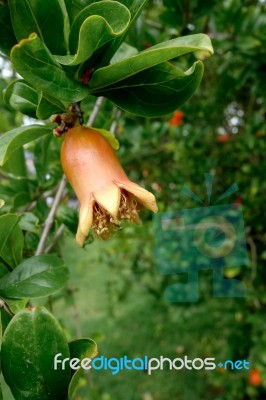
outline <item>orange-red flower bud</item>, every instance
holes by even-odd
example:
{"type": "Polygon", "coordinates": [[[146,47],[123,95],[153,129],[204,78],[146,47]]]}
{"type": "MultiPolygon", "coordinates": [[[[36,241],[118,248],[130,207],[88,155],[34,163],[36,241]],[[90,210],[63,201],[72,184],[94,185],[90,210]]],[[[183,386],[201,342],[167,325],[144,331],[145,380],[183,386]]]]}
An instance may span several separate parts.
{"type": "Polygon", "coordinates": [[[184,115],[182,111],[177,110],[173,115],[171,119],[169,121],[169,125],[174,126],[181,126],[183,121],[183,117],[184,115]]]}
{"type": "Polygon", "coordinates": [[[249,380],[250,384],[253,386],[258,386],[262,385],[263,381],[262,380],[260,371],[257,369],[253,369],[250,371],[249,380]]]}
{"type": "Polygon", "coordinates": [[[113,148],[105,138],[97,131],[87,127],[82,126],[78,126],[67,131],[61,150],[61,161],[64,172],[69,182],[73,188],[77,196],[80,203],[79,222],[76,238],[78,244],[82,246],[92,227],[97,235],[107,239],[111,230],[118,226],[121,219],[126,219],[139,224],[138,210],[137,209],[139,203],[154,212],[157,212],[157,205],[154,195],[133,182],[129,180],[120,163],[113,148]]]}

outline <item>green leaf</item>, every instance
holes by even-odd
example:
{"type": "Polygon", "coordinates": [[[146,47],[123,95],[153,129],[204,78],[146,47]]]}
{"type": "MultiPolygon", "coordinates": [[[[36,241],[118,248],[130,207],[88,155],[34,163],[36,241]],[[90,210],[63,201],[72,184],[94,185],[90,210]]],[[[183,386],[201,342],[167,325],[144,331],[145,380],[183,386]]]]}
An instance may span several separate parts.
{"type": "Polygon", "coordinates": [[[94,358],[98,353],[97,345],[92,339],[86,338],[81,338],[83,339],[79,339],[69,342],[69,344],[70,354],[71,358],[78,358],[82,360],[84,358],[94,358]]]}
{"type": "Polygon", "coordinates": [[[78,224],[78,211],[64,204],[60,204],[57,210],[56,216],[60,224],[64,224],[72,233],[76,233],[78,224]]]}
{"type": "Polygon", "coordinates": [[[13,32],[9,9],[8,5],[3,5],[5,6],[0,6],[0,39],[1,37],[0,44],[0,51],[9,56],[10,51],[12,47],[16,44],[17,41],[14,32],[13,32]]]}
{"type": "Polygon", "coordinates": [[[11,320],[12,317],[2,308],[0,310],[0,315],[1,325],[0,323],[1,328],[0,343],[0,348],[2,344],[2,342],[3,334],[11,320]]]}
{"type": "Polygon", "coordinates": [[[27,39],[23,39],[20,43],[14,46],[11,52],[11,60],[16,71],[32,85],[39,92],[41,91],[48,95],[56,98],[62,101],[73,102],[80,101],[88,95],[88,90],[83,85],[78,83],[68,76],[58,62],[57,62],[48,49],[37,35],[33,33],[27,39]]]}
{"type": "Polygon", "coordinates": [[[24,212],[19,222],[19,225],[21,229],[27,231],[36,233],[38,229],[38,225],[39,221],[38,217],[34,215],[35,214],[28,212],[24,212]]]}
{"type": "Polygon", "coordinates": [[[17,313],[25,308],[28,302],[28,299],[17,300],[11,299],[5,299],[5,298],[3,299],[8,306],[10,310],[13,314],[17,314],[17,313]]]}
{"type": "Polygon", "coordinates": [[[5,201],[1,199],[0,200],[0,208],[1,208],[5,205],[5,201]]]}
{"type": "Polygon", "coordinates": [[[191,97],[197,88],[203,76],[204,67],[201,61],[197,61],[194,66],[184,73],[170,63],[164,63],[139,73],[115,85],[109,89],[103,91],[104,95],[111,100],[118,106],[123,109],[134,114],[142,116],[151,117],[159,116],[168,114],[174,111],[178,108],[190,97],[191,97]]]}
{"type": "Polygon", "coordinates": [[[0,226],[1,226],[0,230],[6,231],[6,226],[10,226],[16,218],[16,222],[12,229],[7,233],[6,238],[4,245],[1,249],[0,253],[1,259],[13,269],[21,262],[24,243],[24,237],[21,229],[18,224],[20,217],[15,215],[13,219],[13,214],[6,214],[0,217],[0,226]]]}
{"type": "Polygon", "coordinates": [[[13,201],[13,209],[16,210],[20,208],[20,207],[30,203],[31,201],[31,197],[29,191],[20,191],[14,196],[13,201]]]}
{"type": "Polygon", "coordinates": [[[59,100],[54,97],[50,96],[49,95],[42,92],[40,92],[39,96],[37,112],[36,113],[38,118],[41,119],[47,119],[53,114],[64,112],[66,110],[67,106],[65,105],[59,100]]]}
{"type": "MultiPolygon", "coordinates": [[[[85,338],[81,339],[79,339],[69,343],[70,355],[71,358],[77,358],[81,360],[85,358],[93,359],[98,353],[97,345],[93,340],[85,338]]],[[[77,370],[76,370],[72,377],[71,381],[69,386],[68,393],[69,398],[72,398],[73,395],[80,379],[84,373],[83,369],[81,368],[77,370]]]]}
{"type": "Polygon", "coordinates": [[[34,89],[25,81],[20,79],[15,81],[8,85],[8,86],[4,93],[4,99],[6,103],[10,104],[12,108],[23,113],[31,117],[36,118],[36,112],[38,101],[38,95],[35,89],[34,89]]]}
{"type": "Polygon", "coordinates": [[[26,126],[14,129],[0,136],[0,166],[6,163],[11,154],[16,150],[21,147],[25,144],[37,139],[52,132],[52,128],[48,126],[38,125],[32,125],[30,126],[26,126]]]}
{"type": "Polygon", "coordinates": [[[3,338],[1,360],[2,370],[5,380],[9,386],[16,400],[32,399],[37,400],[65,400],[67,396],[67,390],[70,379],[70,368],[67,364],[64,370],[62,368],[54,369],[54,358],[56,354],[61,353],[61,359],[69,358],[69,350],[67,342],[62,329],[55,318],[45,308],[38,308],[34,310],[21,311],[15,315],[5,331],[3,338]]]}
{"type": "Polygon", "coordinates": [[[72,23],[79,12],[87,6],[94,2],[94,0],[64,0],[65,5],[67,10],[70,22],[71,25],[72,23]]]}
{"type": "Polygon", "coordinates": [[[135,55],[138,54],[138,50],[134,47],[126,43],[122,43],[118,50],[113,57],[110,62],[110,64],[114,64],[115,63],[123,60],[124,59],[135,55]]]}
{"type": "Polygon", "coordinates": [[[92,127],[92,129],[98,131],[109,143],[115,150],[118,150],[119,148],[119,141],[118,141],[113,133],[104,129],[100,129],[98,128],[92,127]]]}
{"type": "Polygon", "coordinates": [[[13,214],[6,214],[1,216],[0,217],[0,256],[5,265],[7,264],[10,267],[14,268],[18,262],[20,262],[22,257],[23,241],[23,236],[18,224],[20,216],[13,214]]]}
{"type": "Polygon", "coordinates": [[[14,298],[18,299],[27,298],[34,298],[47,296],[52,294],[65,286],[68,280],[69,276],[68,270],[63,263],[61,259],[53,255],[42,255],[40,256],[32,257],[24,261],[19,265],[9,274],[3,277],[0,282],[0,295],[7,298],[14,298]]]}
{"type": "Polygon", "coordinates": [[[27,38],[31,33],[35,32],[42,40],[53,54],[64,54],[67,52],[67,48],[64,37],[64,15],[60,5],[60,0],[28,0],[24,1],[10,0],[8,2],[14,31],[18,41],[27,38]]]}
{"type": "MultiPolygon", "coordinates": [[[[102,1],[94,3],[83,9],[75,19],[70,32],[69,42],[70,52],[75,55],[69,56],[59,56],[55,58],[62,64],[71,66],[80,64],[92,57],[95,51],[114,38],[122,35],[129,25],[130,19],[130,14],[127,8],[116,1],[106,0],[102,0],[102,1]]],[[[100,54],[96,54],[99,58],[100,54]]]]}
{"type": "Polygon", "coordinates": [[[7,214],[0,216],[0,255],[6,243],[8,237],[11,233],[16,225],[17,225],[20,217],[14,214],[7,214]]]}
{"type": "Polygon", "coordinates": [[[102,60],[101,65],[107,65],[111,62],[110,61],[121,45],[125,39],[130,28],[135,22],[138,17],[142,11],[148,0],[120,0],[120,3],[124,4],[129,10],[131,15],[131,19],[130,23],[127,27],[127,28],[122,35],[114,40],[113,41],[107,50],[102,60]]]}
{"type": "Polygon", "coordinates": [[[182,55],[199,50],[205,50],[212,54],[213,52],[212,46],[209,37],[203,34],[195,34],[197,35],[192,35],[170,40],[152,47],[136,55],[123,60],[117,63],[96,70],[91,79],[89,85],[90,92],[93,94],[98,94],[101,89],[105,88],[134,75],[142,71],[144,71],[154,66],[182,55]]]}

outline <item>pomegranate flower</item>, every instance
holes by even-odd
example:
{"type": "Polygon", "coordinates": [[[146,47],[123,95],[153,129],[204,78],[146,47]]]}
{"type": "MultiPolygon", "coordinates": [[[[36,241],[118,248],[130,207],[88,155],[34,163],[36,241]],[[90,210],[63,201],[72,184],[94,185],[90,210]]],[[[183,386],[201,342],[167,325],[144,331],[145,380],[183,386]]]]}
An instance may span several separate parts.
{"type": "Polygon", "coordinates": [[[157,206],[155,198],[153,194],[128,179],[112,147],[106,139],[97,131],[87,127],[81,126],[77,126],[68,130],[65,136],[61,151],[61,161],[64,172],[69,182],[73,188],[80,203],[79,222],[76,238],[77,243],[82,246],[92,227],[96,234],[104,239],[109,237],[110,231],[118,227],[121,219],[125,219],[139,224],[138,208],[142,205],[154,212],[157,212],[157,206]]]}
{"type": "Polygon", "coordinates": [[[171,119],[169,121],[169,125],[172,126],[181,126],[183,121],[183,117],[184,115],[182,111],[177,110],[173,115],[171,119]]]}

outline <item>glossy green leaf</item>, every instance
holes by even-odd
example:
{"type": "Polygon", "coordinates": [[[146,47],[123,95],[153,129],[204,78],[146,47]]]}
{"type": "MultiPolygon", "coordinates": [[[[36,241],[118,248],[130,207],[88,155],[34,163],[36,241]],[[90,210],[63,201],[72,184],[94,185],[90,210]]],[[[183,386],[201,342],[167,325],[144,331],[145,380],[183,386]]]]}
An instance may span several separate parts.
{"type": "MultiPolygon", "coordinates": [[[[72,359],[75,358],[82,360],[85,358],[93,359],[98,353],[97,345],[92,339],[84,338],[83,339],[79,339],[71,342],[69,343],[70,355],[72,359]]],[[[79,379],[80,379],[84,372],[82,368],[81,368],[77,370],[76,370],[73,375],[69,386],[68,393],[69,398],[73,398],[72,397],[78,384],[79,379]]]]}
{"type": "Polygon", "coordinates": [[[212,46],[209,37],[203,34],[196,34],[167,41],[152,47],[138,54],[106,67],[97,69],[91,78],[89,86],[91,93],[98,93],[100,90],[132,76],[140,72],[148,69],[154,66],[182,55],[199,50],[205,50],[212,54],[213,52],[212,46]]]}
{"type": "Polygon", "coordinates": [[[2,307],[0,310],[0,317],[1,322],[0,327],[1,327],[0,332],[0,348],[2,345],[3,335],[6,329],[12,318],[2,307]]]}
{"type": "Polygon", "coordinates": [[[47,296],[52,294],[65,286],[68,280],[69,276],[68,270],[63,263],[61,259],[53,255],[42,255],[40,256],[32,257],[24,261],[19,265],[9,274],[0,280],[0,296],[8,298],[33,298],[47,296]]]}
{"type": "Polygon", "coordinates": [[[113,57],[110,62],[110,64],[113,64],[127,58],[135,55],[138,54],[138,50],[134,47],[126,43],[122,43],[118,50],[113,57]]]}
{"type": "Polygon", "coordinates": [[[113,133],[104,129],[100,129],[98,128],[92,127],[92,129],[98,131],[109,143],[115,150],[118,150],[119,148],[119,142],[113,133]]]}
{"type": "Polygon", "coordinates": [[[7,266],[3,260],[2,261],[0,257],[0,279],[10,272],[9,268],[7,266]]]}
{"type": "Polygon", "coordinates": [[[54,358],[56,354],[61,353],[61,358],[69,358],[69,350],[67,342],[61,327],[53,316],[45,308],[36,308],[38,309],[21,311],[14,317],[8,326],[3,336],[1,360],[2,370],[5,380],[9,386],[16,400],[32,399],[37,400],[65,400],[67,396],[67,390],[70,379],[70,368],[66,365],[64,371],[62,368],[54,369],[54,358]]]}
{"type": "Polygon", "coordinates": [[[10,104],[12,108],[25,114],[31,117],[36,118],[36,112],[38,101],[38,95],[36,91],[29,84],[23,80],[16,80],[10,84],[7,88],[4,93],[4,99],[6,103],[10,104]]]}
{"type": "Polygon", "coordinates": [[[61,101],[54,97],[48,95],[41,92],[39,95],[38,105],[36,114],[39,119],[47,119],[52,115],[58,113],[65,112],[67,106],[62,103],[61,101]]]}
{"type": "Polygon", "coordinates": [[[5,243],[2,247],[0,253],[1,259],[13,269],[22,261],[22,256],[24,241],[24,239],[22,231],[18,224],[20,217],[15,215],[13,219],[13,214],[6,214],[0,217],[0,230],[3,230],[5,233],[6,225],[10,226],[16,218],[16,222],[12,229],[7,233],[5,243]]]}
{"type": "Polygon", "coordinates": [[[43,41],[53,54],[66,54],[67,48],[64,37],[64,15],[60,5],[60,0],[24,0],[26,1],[9,0],[8,2],[14,31],[18,41],[27,38],[31,33],[35,32],[43,41]]]}
{"type": "Polygon", "coordinates": [[[30,203],[31,201],[31,196],[29,192],[29,191],[20,191],[14,196],[13,201],[13,209],[16,210],[25,205],[30,203]]]}
{"type": "Polygon", "coordinates": [[[76,233],[78,224],[78,214],[77,210],[64,204],[60,204],[57,210],[56,217],[60,224],[64,224],[72,233],[76,233]]]}
{"type": "Polygon", "coordinates": [[[62,101],[72,102],[76,102],[81,100],[87,96],[88,90],[83,85],[78,83],[68,76],[61,66],[55,59],[39,37],[34,33],[29,36],[29,38],[22,40],[18,45],[14,46],[11,52],[11,60],[16,71],[32,85],[39,92],[41,91],[48,95],[56,98],[62,101]]]}
{"type": "Polygon", "coordinates": [[[34,214],[29,212],[25,212],[21,217],[19,223],[20,228],[25,231],[34,232],[36,232],[38,229],[38,225],[39,221],[38,217],[34,214]]]}
{"type": "Polygon", "coordinates": [[[5,5],[0,6],[0,39],[1,37],[0,44],[0,51],[9,56],[11,48],[15,45],[17,41],[14,33],[13,30],[11,22],[9,8],[7,4],[5,5]]]}
{"type": "Polygon", "coordinates": [[[87,6],[94,2],[94,0],[64,0],[70,22],[71,25],[72,23],[79,12],[87,6]]]}
{"type": "Polygon", "coordinates": [[[20,217],[14,214],[6,214],[1,216],[0,217],[0,253],[1,253],[6,243],[8,236],[10,235],[14,228],[18,223],[20,217]]]}
{"type": "Polygon", "coordinates": [[[23,240],[22,232],[18,225],[19,220],[20,216],[13,214],[5,214],[0,217],[0,258],[4,264],[10,268],[14,268],[21,260],[22,256],[23,240]]]}
{"type": "Polygon", "coordinates": [[[28,299],[22,299],[17,300],[11,299],[4,299],[5,302],[10,310],[13,314],[17,314],[17,313],[25,308],[28,302],[28,299]]]}
{"type": "Polygon", "coordinates": [[[142,11],[148,0],[120,0],[120,3],[124,4],[129,10],[131,15],[131,19],[130,23],[127,28],[121,36],[112,41],[111,45],[109,47],[104,55],[101,64],[103,66],[107,65],[111,62],[110,61],[121,45],[125,39],[131,26],[133,25],[138,17],[142,11]]]}
{"type": "Polygon", "coordinates": [[[202,61],[197,61],[191,69],[184,73],[170,63],[164,63],[137,74],[132,77],[125,80],[104,91],[104,95],[111,100],[118,106],[123,109],[134,114],[142,116],[151,117],[159,116],[168,114],[174,111],[178,108],[190,97],[191,97],[197,88],[203,76],[204,67],[202,61]]]}
{"type": "Polygon", "coordinates": [[[69,40],[70,52],[75,55],[69,56],[60,56],[55,58],[62,64],[67,65],[76,65],[82,63],[90,58],[96,50],[114,38],[123,34],[127,28],[130,21],[130,14],[127,8],[116,1],[106,0],[102,0],[102,1],[94,3],[83,9],[76,18],[71,28],[69,40]]]}
{"type": "Polygon", "coordinates": [[[14,129],[0,136],[0,166],[4,165],[8,159],[13,152],[25,144],[37,139],[52,132],[52,128],[48,126],[38,125],[32,125],[30,126],[26,126],[14,129]]]}

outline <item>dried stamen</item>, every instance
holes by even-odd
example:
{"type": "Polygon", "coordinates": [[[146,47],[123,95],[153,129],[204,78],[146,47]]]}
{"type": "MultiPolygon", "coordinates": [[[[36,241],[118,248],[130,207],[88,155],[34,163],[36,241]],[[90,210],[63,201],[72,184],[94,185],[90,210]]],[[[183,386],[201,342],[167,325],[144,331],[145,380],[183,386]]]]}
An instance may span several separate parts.
{"type": "Polygon", "coordinates": [[[119,210],[116,218],[115,218],[97,203],[95,202],[93,210],[93,220],[92,227],[96,235],[104,239],[108,239],[113,231],[117,230],[120,226],[120,222],[122,219],[139,224],[140,222],[137,209],[138,205],[137,201],[132,194],[122,190],[121,192],[119,210]]]}

